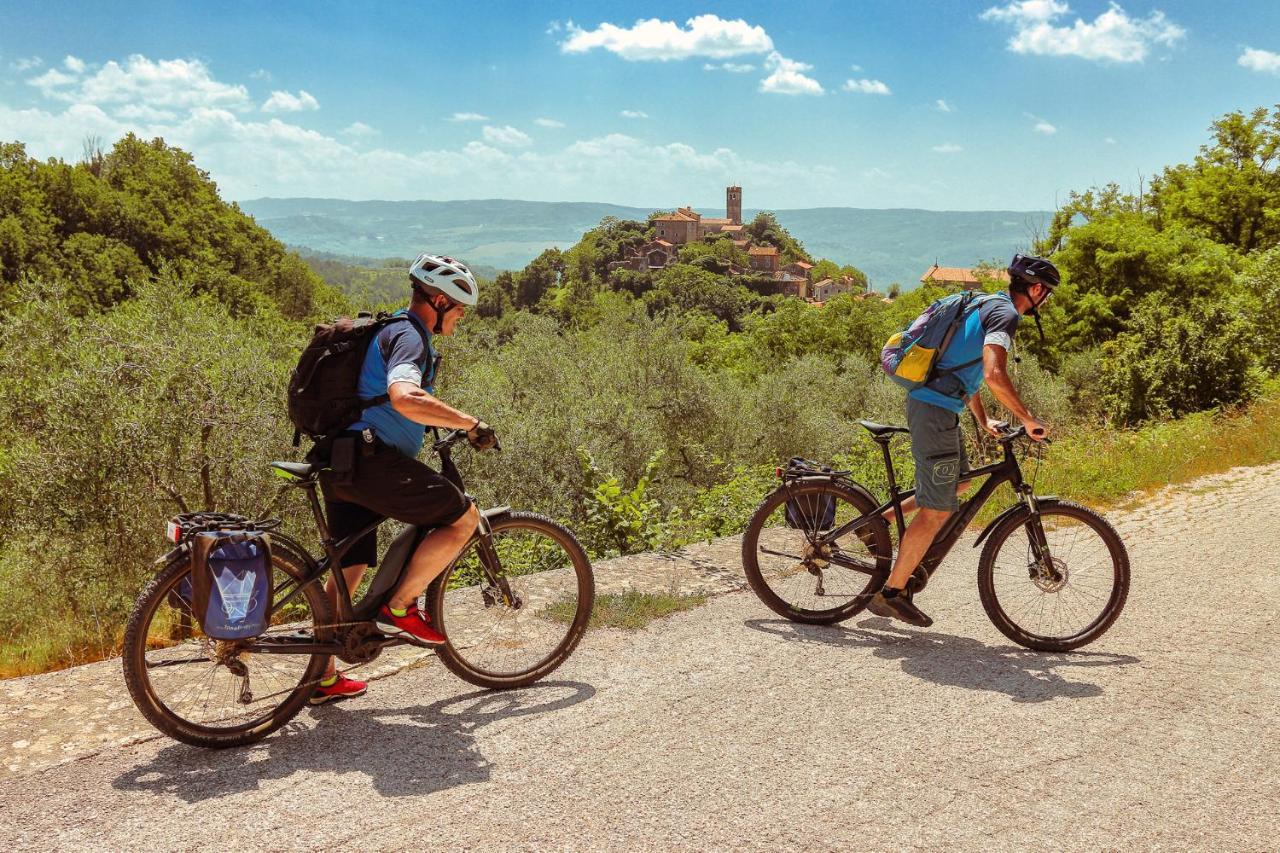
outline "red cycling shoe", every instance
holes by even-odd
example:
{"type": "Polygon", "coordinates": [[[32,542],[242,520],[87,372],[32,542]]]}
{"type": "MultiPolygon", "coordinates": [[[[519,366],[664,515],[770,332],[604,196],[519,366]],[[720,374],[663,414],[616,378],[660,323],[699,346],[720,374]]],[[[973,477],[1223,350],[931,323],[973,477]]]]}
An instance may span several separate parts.
{"type": "Polygon", "coordinates": [[[344,675],[339,674],[333,684],[326,686],[318,686],[313,693],[309,701],[311,705],[319,705],[334,701],[339,701],[357,697],[365,694],[367,689],[367,683],[349,678],[344,675]]]}
{"type": "Polygon", "coordinates": [[[380,610],[375,620],[375,627],[386,636],[399,637],[416,645],[427,646],[437,646],[447,643],[446,637],[432,627],[428,616],[420,611],[416,605],[408,609],[404,616],[397,616],[391,613],[389,607],[384,605],[380,610]]]}

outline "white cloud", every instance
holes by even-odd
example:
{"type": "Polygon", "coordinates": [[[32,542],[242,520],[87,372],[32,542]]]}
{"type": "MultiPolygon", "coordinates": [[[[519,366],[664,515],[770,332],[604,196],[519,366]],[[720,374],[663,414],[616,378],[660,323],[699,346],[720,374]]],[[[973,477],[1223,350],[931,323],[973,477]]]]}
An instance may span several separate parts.
{"type": "Polygon", "coordinates": [[[945,154],[950,154],[962,152],[964,150],[962,146],[948,142],[931,147],[934,152],[945,154]]]}
{"type": "Polygon", "coordinates": [[[738,180],[764,199],[802,201],[830,188],[840,174],[831,168],[772,158],[757,162],[726,148],[702,151],[680,141],[653,145],[622,134],[580,140],[546,154],[474,141],[459,148],[400,151],[374,145],[359,145],[273,117],[198,106],[172,121],[124,120],[93,105],[76,104],[54,109],[11,109],[0,98],[0,127],[27,142],[31,156],[80,157],[83,136],[97,134],[110,144],[130,130],[149,138],[156,135],[193,153],[198,166],[209,171],[228,198],[243,199],[267,195],[398,199],[421,198],[427,186],[436,198],[514,197],[549,200],[623,200],[656,206],[691,184],[716,188],[738,180]]]}
{"type": "Polygon", "coordinates": [[[170,122],[178,118],[179,112],[172,110],[160,110],[145,104],[127,104],[113,111],[116,118],[152,122],[170,122]]]}
{"type": "Polygon", "coordinates": [[[640,20],[628,29],[604,22],[593,30],[585,30],[570,22],[564,27],[569,37],[560,44],[563,53],[583,53],[596,49],[603,49],[629,61],[666,61],[702,57],[714,59],[725,59],[748,54],[761,54],[772,50],[774,44],[763,27],[750,25],[742,19],[726,20],[712,14],[703,14],[688,19],[682,27],[673,21],[663,21],[656,18],[640,20]]]}
{"type": "Polygon", "coordinates": [[[484,115],[472,112],[454,112],[448,121],[457,122],[473,122],[488,121],[489,117],[484,115]]]}
{"type": "Polygon", "coordinates": [[[749,63],[742,63],[724,62],[722,63],[705,63],[702,68],[706,71],[726,71],[732,73],[749,73],[756,70],[756,66],[749,63]]]}
{"type": "Polygon", "coordinates": [[[564,123],[560,121],[544,117],[542,118],[537,118],[534,123],[541,127],[554,129],[566,127],[564,123]]]}
{"type": "Polygon", "coordinates": [[[881,81],[870,79],[857,79],[859,80],[848,79],[842,88],[846,91],[864,93],[864,94],[887,95],[891,94],[889,87],[881,81]]]}
{"type": "Polygon", "coordinates": [[[1057,133],[1057,128],[1045,119],[1030,113],[1024,113],[1024,116],[1033,122],[1032,131],[1044,135],[1052,135],[1057,133]]]}
{"type": "Polygon", "coordinates": [[[262,105],[261,109],[265,112],[295,112],[310,111],[319,109],[319,104],[315,97],[304,90],[299,90],[297,96],[286,91],[274,90],[271,95],[262,105]]]}
{"type": "Polygon", "coordinates": [[[486,142],[505,147],[525,147],[531,144],[532,140],[528,135],[513,127],[509,126],[498,127],[494,126],[484,126],[482,133],[483,138],[486,142]]]}
{"type": "Polygon", "coordinates": [[[812,69],[812,65],[789,59],[774,51],[765,60],[766,67],[772,72],[760,82],[759,91],[769,93],[792,95],[822,95],[825,91],[819,82],[803,73],[812,69]]]}
{"type": "Polygon", "coordinates": [[[936,99],[934,107],[937,111],[945,113],[951,113],[955,111],[955,108],[943,99],[936,99]]]}
{"type": "Polygon", "coordinates": [[[864,68],[860,65],[856,64],[852,64],[849,69],[855,72],[862,72],[864,68]]]}
{"type": "Polygon", "coordinates": [[[64,58],[63,66],[69,71],[74,74],[81,74],[85,72],[87,68],[86,62],[74,56],[69,55],[64,58]]]}
{"type": "Polygon", "coordinates": [[[1238,65],[1255,71],[1267,73],[1280,74],[1280,54],[1265,50],[1246,47],[1237,60],[1238,65]]]}
{"type": "MultiPolygon", "coordinates": [[[[153,61],[141,55],[131,55],[122,65],[112,60],[91,73],[74,72],[67,74],[54,69],[28,81],[46,97],[69,102],[102,106],[127,103],[144,104],[153,108],[194,108],[198,107],[246,109],[251,103],[245,86],[222,83],[214,79],[202,61],[178,59],[153,61]]],[[[69,70],[72,64],[63,63],[69,70]]]]}
{"type": "Polygon", "coordinates": [[[20,73],[38,68],[43,65],[43,60],[38,56],[31,56],[33,57],[19,58],[9,64],[11,69],[20,73]]]}
{"type": "Polygon", "coordinates": [[[356,121],[345,127],[341,132],[345,136],[355,139],[366,139],[380,134],[378,130],[360,121],[356,121]]]}
{"type": "Polygon", "coordinates": [[[1111,145],[1117,144],[1117,140],[1112,137],[1107,137],[1103,140],[1106,144],[1111,145]]]}
{"type": "Polygon", "coordinates": [[[260,68],[249,74],[249,78],[253,79],[266,81],[270,82],[273,78],[272,73],[265,69],[260,68]]]}
{"type": "Polygon", "coordinates": [[[648,119],[649,115],[643,111],[633,110],[623,110],[618,114],[622,117],[630,119],[648,119]]]}
{"type": "Polygon", "coordinates": [[[1144,61],[1154,45],[1171,46],[1186,37],[1186,30],[1166,18],[1163,12],[1156,10],[1144,18],[1133,18],[1115,1],[1091,23],[1079,17],[1069,26],[1059,25],[1059,21],[1071,11],[1067,3],[1056,0],[1015,0],[1003,6],[990,7],[981,15],[982,19],[1010,25],[1015,29],[1006,46],[1015,53],[1057,56],[1074,56],[1094,61],[1124,63],[1144,61]]]}

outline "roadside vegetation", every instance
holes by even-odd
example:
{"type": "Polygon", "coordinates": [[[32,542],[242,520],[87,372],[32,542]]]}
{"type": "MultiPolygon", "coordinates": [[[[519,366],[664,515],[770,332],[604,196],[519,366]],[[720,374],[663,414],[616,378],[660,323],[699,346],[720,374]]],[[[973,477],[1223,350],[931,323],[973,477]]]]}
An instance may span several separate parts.
{"type": "MultiPolygon", "coordinates": [[[[0,675],[33,672],[112,654],[131,603],[163,547],[163,520],[184,508],[279,514],[293,533],[312,537],[299,497],[268,475],[267,460],[296,457],[282,403],[286,380],[312,322],[382,303],[394,293],[391,268],[300,259],[227,202],[186,152],[128,136],[108,151],[90,149],[81,163],[33,160],[18,143],[0,145],[0,518],[0,675]]],[[[929,287],[903,293],[891,302],[840,295],[820,309],[763,291],[762,282],[730,274],[737,249],[724,240],[681,249],[680,263],[653,275],[607,268],[651,235],[651,223],[605,220],[567,251],[548,250],[521,271],[496,274],[458,336],[445,342],[442,396],[496,424],[504,453],[458,456],[469,484],[482,500],[528,507],[566,521],[595,558],[665,547],[738,532],[772,480],[774,466],[791,455],[834,461],[874,488],[884,489],[880,459],[855,419],[902,420],[902,392],[881,375],[875,359],[884,340],[942,292],[929,287]]],[[[1046,344],[1024,327],[1015,381],[1058,438],[1040,474],[1041,488],[1097,504],[1228,467],[1280,460],[1280,169],[1280,108],[1221,117],[1189,163],[1165,169],[1141,195],[1108,186],[1073,194],[1034,246],[1016,247],[1053,255],[1065,282],[1045,312],[1046,344]]],[[[802,245],[765,214],[749,225],[757,239],[847,276],[858,271],[808,257],[802,245]]],[[[900,477],[911,476],[905,441],[898,455],[900,477]]]]}
{"type": "MultiPolygon", "coordinates": [[[[596,595],[588,628],[612,628],[626,630],[638,630],[647,626],[652,622],[705,604],[709,597],[705,594],[680,594],[665,592],[644,592],[632,589],[622,592],[596,595]]],[[[576,603],[570,604],[553,604],[545,613],[552,618],[567,623],[574,618],[576,603]]]]}

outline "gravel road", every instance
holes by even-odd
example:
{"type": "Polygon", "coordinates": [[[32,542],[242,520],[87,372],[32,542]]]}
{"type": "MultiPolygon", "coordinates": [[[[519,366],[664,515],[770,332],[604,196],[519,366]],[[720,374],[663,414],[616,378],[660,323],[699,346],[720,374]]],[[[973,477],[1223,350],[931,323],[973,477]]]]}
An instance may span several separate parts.
{"type": "Polygon", "coordinates": [[[1128,607],[1109,635],[1075,654],[1039,654],[1012,645],[987,622],[975,593],[976,552],[961,544],[919,601],[937,623],[924,631],[865,615],[841,627],[809,628],[774,618],[749,592],[732,592],[637,633],[594,631],[551,682],[510,694],[477,693],[431,661],[374,683],[366,698],[303,713],[288,729],[249,749],[211,753],[160,739],[90,751],[67,764],[0,775],[0,838],[8,849],[404,849],[427,845],[444,849],[1121,849],[1280,849],[1280,522],[1280,465],[1210,477],[1110,515],[1130,548],[1134,575],[1128,607]]]}

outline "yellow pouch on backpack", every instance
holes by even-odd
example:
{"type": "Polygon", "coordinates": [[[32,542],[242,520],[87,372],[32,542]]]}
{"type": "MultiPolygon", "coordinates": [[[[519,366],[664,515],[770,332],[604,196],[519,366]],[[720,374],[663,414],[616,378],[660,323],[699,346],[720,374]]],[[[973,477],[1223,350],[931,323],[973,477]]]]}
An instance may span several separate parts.
{"type": "Polygon", "coordinates": [[[897,376],[908,381],[919,383],[925,380],[933,363],[937,350],[923,347],[917,344],[911,348],[904,356],[894,372],[897,376]]]}

